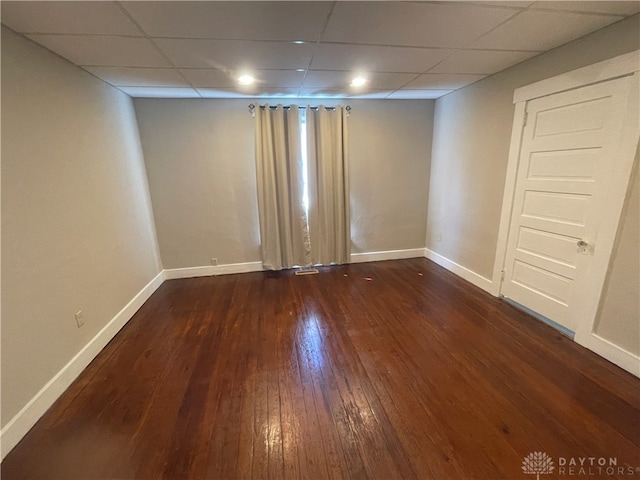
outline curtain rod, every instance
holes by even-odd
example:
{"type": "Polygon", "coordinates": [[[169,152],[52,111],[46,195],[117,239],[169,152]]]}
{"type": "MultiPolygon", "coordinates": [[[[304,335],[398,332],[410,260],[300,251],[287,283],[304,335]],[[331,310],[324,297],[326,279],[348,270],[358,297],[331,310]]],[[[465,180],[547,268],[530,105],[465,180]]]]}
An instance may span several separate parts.
{"type": "MultiPolygon", "coordinates": [[[[256,105],[252,103],[248,107],[251,114],[255,117],[255,111],[256,105]]],[[[344,108],[347,112],[347,116],[348,116],[352,108],[348,105],[344,108]]],[[[324,109],[330,110],[334,110],[337,108],[334,106],[328,106],[324,109]]],[[[310,106],[309,108],[313,110],[317,110],[320,106],[310,106]]],[[[290,109],[291,107],[290,105],[286,105],[281,108],[286,109],[290,109]]],[[[265,105],[261,105],[257,107],[264,110],[265,105]]],[[[270,109],[276,109],[278,106],[269,106],[270,109]]],[[[302,106],[298,106],[299,109],[307,108],[308,107],[302,106]]]]}

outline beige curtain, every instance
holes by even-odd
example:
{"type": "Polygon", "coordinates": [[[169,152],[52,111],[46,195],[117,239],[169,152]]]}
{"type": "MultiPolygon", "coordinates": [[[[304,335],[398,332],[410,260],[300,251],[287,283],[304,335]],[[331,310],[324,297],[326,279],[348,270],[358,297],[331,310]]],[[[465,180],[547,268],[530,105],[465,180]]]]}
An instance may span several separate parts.
{"type": "Polygon", "coordinates": [[[326,265],[333,263],[341,264],[350,262],[350,213],[347,144],[348,138],[347,131],[346,110],[339,106],[332,110],[328,110],[321,106],[316,109],[306,108],[309,211],[309,232],[312,251],[312,260],[314,264],[320,263],[326,265]]]}
{"type": "Polygon", "coordinates": [[[263,266],[267,269],[278,270],[296,265],[305,265],[309,263],[307,224],[306,216],[303,205],[303,183],[299,117],[299,108],[294,105],[286,109],[280,104],[274,110],[267,105],[263,108],[257,107],[255,111],[256,129],[256,157],[258,198],[263,266]]]}

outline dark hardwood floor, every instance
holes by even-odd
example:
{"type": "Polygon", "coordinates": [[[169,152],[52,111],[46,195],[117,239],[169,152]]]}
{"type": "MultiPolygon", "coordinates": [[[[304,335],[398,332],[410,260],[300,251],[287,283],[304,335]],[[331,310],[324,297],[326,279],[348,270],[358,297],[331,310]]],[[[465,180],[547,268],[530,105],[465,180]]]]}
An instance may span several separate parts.
{"type": "Polygon", "coordinates": [[[553,458],[555,469],[540,479],[601,478],[640,478],[640,380],[575,344],[551,328],[474,287],[426,259],[414,259],[325,268],[318,275],[296,276],[290,272],[246,274],[166,281],[2,463],[2,479],[316,479],[339,478],[411,479],[536,479],[522,471],[523,458],[532,452],[544,452],[553,458]],[[561,469],[561,459],[591,457],[618,462],[614,472],[594,468],[580,476],[578,467],[561,469]]]}

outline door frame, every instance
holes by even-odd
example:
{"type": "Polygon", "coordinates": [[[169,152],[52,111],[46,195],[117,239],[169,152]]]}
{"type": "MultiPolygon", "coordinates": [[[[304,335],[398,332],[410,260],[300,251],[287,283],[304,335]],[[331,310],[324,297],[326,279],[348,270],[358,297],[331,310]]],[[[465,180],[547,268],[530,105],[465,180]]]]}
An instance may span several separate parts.
{"type": "MultiPolygon", "coordinates": [[[[640,49],[629,53],[518,88],[514,92],[513,102],[515,107],[499,230],[492,280],[495,295],[501,295],[508,242],[522,139],[526,117],[527,101],[622,77],[635,76],[637,82],[640,77],[640,49]]],[[[603,290],[618,230],[624,204],[629,188],[630,178],[638,148],[639,128],[632,122],[627,122],[621,138],[629,140],[621,143],[626,147],[619,153],[623,160],[619,166],[621,178],[626,178],[626,188],[617,189],[610,195],[612,215],[608,216],[600,227],[602,231],[598,237],[598,247],[607,252],[606,260],[594,265],[592,270],[598,280],[591,285],[587,295],[594,300],[581,306],[578,323],[575,334],[575,341],[635,375],[640,377],[640,357],[597,335],[594,329],[603,290]]],[[[637,88],[632,91],[626,114],[639,118],[639,93],[637,88]]]]}

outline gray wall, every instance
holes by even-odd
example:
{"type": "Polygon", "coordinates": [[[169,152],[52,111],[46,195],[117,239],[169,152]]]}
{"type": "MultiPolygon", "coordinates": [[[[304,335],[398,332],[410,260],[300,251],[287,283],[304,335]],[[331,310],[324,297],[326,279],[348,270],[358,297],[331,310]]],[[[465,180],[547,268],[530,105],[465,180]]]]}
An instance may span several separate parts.
{"type": "Polygon", "coordinates": [[[2,212],[2,299],[2,394],[1,401],[3,426],[59,371],[160,271],[145,174],[133,107],[130,98],[38,46],[2,27],[2,212]],[[78,330],[73,314],[82,308],[86,324],[78,330]]]}
{"type": "Polygon", "coordinates": [[[135,99],[135,105],[153,206],[161,255],[165,269],[210,265],[210,258],[217,257],[220,264],[260,261],[259,232],[255,184],[253,120],[247,109],[248,101],[227,100],[173,99],[135,99]]]}
{"type": "Polygon", "coordinates": [[[422,226],[426,227],[429,177],[434,108],[435,102],[428,100],[363,100],[348,102],[353,108],[349,121],[349,139],[352,227],[352,253],[372,252],[389,250],[423,248],[425,244],[425,232],[419,232],[422,226]]]}
{"type": "MultiPolygon", "coordinates": [[[[635,16],[520,64],[439,99],[436,104],[426,244],[428,248],[491,280],[496,248],[514,107],[512,101],[514,90],[519,87],[640,48],[640,15],[635,16]]],[[[617,244],[617,252],[612,260],[608,282],[604,297],[599,328],[603,334],[638,355],[638,256],[637,247],[640,243],[637,224],[638,187],[629,196],[617,244]]]]}
{"type": "Polygon", "coordinates": [[[604,288],[603,297],[595,329],[598,335],[631,352],[640,355],[640,185],[638,156],[636,156],[635,167],[626,201],[607,280],[604,288]]]}
{"type": "MultiPolygon", "coordinates": [[[[165,268],[179,268],[209,265],[211,257],[217,257],[220,264],[260,261],[259,236],[255,172],[253,119],[247,109],[250,100],[186,100],[136,99],[135,104],[153,204],[161,255],[165,268]]],[[[424,247],[434,101],[401,101],[349,100],[353,109],[349,121],[349,140],[353,253],[424,247]]],[[[291,100],[290,103],[307,104],[308,100],[291,100]]]]}

